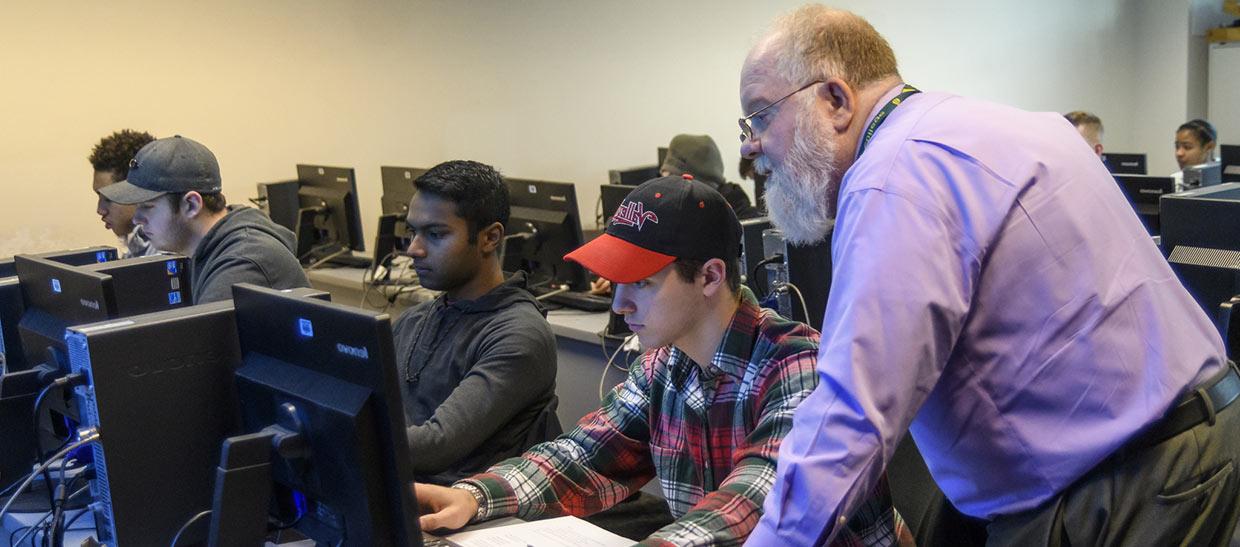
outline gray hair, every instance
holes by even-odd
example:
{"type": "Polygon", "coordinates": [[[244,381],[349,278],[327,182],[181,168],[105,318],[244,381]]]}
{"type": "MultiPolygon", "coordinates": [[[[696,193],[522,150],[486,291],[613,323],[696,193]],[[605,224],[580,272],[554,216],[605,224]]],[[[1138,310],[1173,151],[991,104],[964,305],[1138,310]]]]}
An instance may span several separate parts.
{"type": "Polygon", "coordinates": [[[871,83],[898,74],[896,58],[888,42],[863,18],[850,12],[831,8],[818,4],[809,4],[779,18],[771,26],[768,45],[775,54],[774,68],[780,76],[797,85],[838,76],[856,89],[871,83]]]}

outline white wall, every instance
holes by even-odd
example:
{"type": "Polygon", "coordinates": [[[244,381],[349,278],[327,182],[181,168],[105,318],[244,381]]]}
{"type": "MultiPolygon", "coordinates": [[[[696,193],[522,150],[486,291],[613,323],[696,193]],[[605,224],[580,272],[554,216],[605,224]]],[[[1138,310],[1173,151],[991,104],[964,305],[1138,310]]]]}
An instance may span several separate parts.
{"type": "MultiPolygon", "coordinates": [[[[298,161],[357,167],[368,241],[378,212],[380,164],[427,167],[445,159],[466,158],[497,164],[507,175],[575,182],[587,220],[607,169],[653,162],[654,148],[680,132],[710,133],[721,147],[730,176],[735,178],[738,68],[748,48],[772,17],[800,2],[543,0],[450,2],[445,0],[285,1],[185,3],[116,2],[4,3],[0,14],[0,254],[112,241],[94,215],[87,154],[101,136],[124,127],[195,137],[216,152],[221,162],[227,196],[236,203],[254,195],[254,182],[291,178],[298,161]]],[[[852,0],[838,3],[867,17],[892,42],[907,80],[922,87],[979,96],[1035,110],[1092,110],[1105,120],[1109,150],[1150,152],[1153,172],[1170,171],[1170,133],[1184,119],[1187,71],[1173,69],[1185,59],[1188,0],[1045,0],[909,2],[852,0]],[[1158,99],[1170,88],[1182,90],[1169,102],[1158,99]]]]}

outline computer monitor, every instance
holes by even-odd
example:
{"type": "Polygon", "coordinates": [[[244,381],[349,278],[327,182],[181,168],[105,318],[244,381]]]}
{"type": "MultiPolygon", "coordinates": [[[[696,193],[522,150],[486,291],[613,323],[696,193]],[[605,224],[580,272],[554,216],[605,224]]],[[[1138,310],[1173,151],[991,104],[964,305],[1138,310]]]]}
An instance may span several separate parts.
{"type": "Polygon", "coordinates": [[[233,375],[241,360],[232,302],[225,301],[130,317],[126,320],[71,326],[66,336],[71,370],[89,377],[89,385],[75,388],[83,425],[105,432],[93,446],[93,460],[97,478],[91,484],[97,540],[107,545],[168,545],[182,524],[211,505],[213,477],[222,440],[239,431],[238,406],[233,375]]]}
{"type": "Polygon", "coordinates": [[[257,184],[258,197],[251,201],[256,205],[275,223],[296,233],[298,228],[299,211],[301,210],[301,199],[299,195],[300,182],[296,180],[283,181],[257,184]]]}
{"type": "Polygon", "coordinates": [[[428,170],[427,169],[407,167],[387,166],[381,166],[381,177],[383,193],[381,199],[381,214],[399,214],[402,218],[408,213],[408,206],[415,192],[414,181],[428,170]]]}
{"type": "Polygon", "coordinates": [[[616,185],[637,186],[649,180],[660,177],[660,165],[647,165],[621,169],[609,170],[608,175],[609,184],[616,185]]]}
{"type": "Polygon", "coordinates": [[[383,190],[381,201],[381,215],[378,221],[372,265],[387,267],[398,252],[403,250],[402,241],[407,237],[406,220],[409,204],[415,192],[414,181],[428,170],[426,169],[407,167],[381,166],[381,175],[383,190]]]}
{"type": "Polygon", "coordinates": [[[364,245],[355,175],[353,168],[346,168],[298,164],[297,169],[300,205],[296,232],[297,236],[298,257],[305,262],[312,262],[328,257],[348,254],[350,250],[363,251],[364,245]]]}
{"type": "Polygon", "coordinates": [[[1222,182],[1240,182],[1240,145],[1228,145],[1224,144],[1220,146],[1220,162],[1222,166],[1222,182]]]}
{"type": "Polygon", "coordinates": [[[1163,252],[1185,286],[1210,317],[1218,323],[1220,316],[1220,305],[1240,293],[1240,183],[1228,183],[1210,187],[1195,189],[1162,197],[1161,206],[1162,236],[1161,240],[1163,252]]]}
{"type": "Polygon", "coordinates": [[[621,205],[623,201],[634,188],[633,186],[621,185],[601,185],[600,190],[601,208],[602,216],[599,220],[601,221],[599,225],[600,229],[604,229],[621,205]]]}
{"type": "Polygon", "coordinates": [[[1159,205],[1161,196],[1174,193],[1174,179],[1170,177],[1164,177],[1140,175],[1115,175],[1115,180],[1127,198],[1136,213],[1151,235],[1158,235],[1160,231],[1160,222],[1159,205]]]}
{"type": "Polygon", "coordinates": [[[1138,175],[1143,175],[1147,174],[1147,165],[1146,154],[1128,153],[1117,153],[1107,152],[1102,155],[1102,159],[1108,170],[1113,174],[1138,175]]]}
{"type": "MultiPolygon", "coordinates": [[[[0,372],[6,371],[9,354],[19,361],[24,360],[24,355],[19,334],[18,325],[25,307],[17,277],[15,258],[0,259],[0,282],[7,278],[13,278],[9,281],[0,283],[0,372]]],[[[83,265],[116,260],[118,256],[115,248],[103,246],[41,253],[32,255],[70,265],[83,265]]]]}
{"type": "Polygon", "coordinates": [[[412,489],[413,473],[398,382],[389,315],[283,294],[277,291],[244,284],[234,286],[233,297],[243,363],[235,374],[243,434],[228,438],[221,450],[211,524],[212,544],[231,545],[261,544],[273,495],[276,507],[293,508],[293,514],[277,514],[282,522],[296,522],[295,530],[320,544],[354,546],[418,545],[421,540],[416,502],[412,489]]]}
{"type": "Polygon", "coordinates": [[[22,354],[6,352],[7,370],[0,378],[0,431],[6,441],[0,452],[0,482],[28,467],[34,458],[35,447],[52,446],[70,436],[80,416],[75,400],[66,393],[46,399],[47,405],[37,417],[38,429],[34,429],[31,404],[35,395],[54,380],[70,372],[65,337],[67,327],[190,305],[188,258],[177,255],[158,255],[80,266],[70,266],[36,256],[18,255],[16,259],[19,285],[25,307],[18,325],[22,354]]]}
{"type": "Polygon", "coordinates": [[[532,287],[567,284],[574,291],[585,291],[588,287],[585,271],[578,263],[563,261],[563,256],[582,245],[582,232],[574,185],[570,183],[552,182],[507,178],[510,197],[510,219],[506,228],[507,240],[504,258],[504,270],[509,271],[524,271],[529,273],[532,287]]]}

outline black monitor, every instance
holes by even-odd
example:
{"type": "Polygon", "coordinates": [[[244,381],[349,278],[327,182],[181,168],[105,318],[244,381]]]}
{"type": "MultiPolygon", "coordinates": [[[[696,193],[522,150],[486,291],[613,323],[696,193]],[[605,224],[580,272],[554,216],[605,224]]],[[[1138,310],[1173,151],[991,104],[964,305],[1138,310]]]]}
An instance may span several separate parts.
{"type": "Polygon", "coordinates": [[[228,438],[221,450],[211,525],[212,545],[258,545],[264,536],[269,507],[276,506],[279,520],[292,523],[297,531],[321,545],[376,546],[420,544],[416,502],[412,489],[413,473],[399,388],[389,316],[243,284],[234,286],[234,304],[243,362],[235,374],[244,434],[228,438]]]}
{"type": "Polygon", "coordinates": [[[608,180],[610,185],[616,185],[637,186],[649,180],[660,177],[660,165],[646,165],[641,166],[612,170],[608,170],[608,180]]]}
{"type": "Polygon", "coordinates": [[[1220,161],[1222,168],[1222,182],[1240,182],[1240,145],[1228,145],[1224,144],[1220,146],[1220,161]]]}
{"type": "Polygon", "coordinates": [[[427,169],[407,167],[381,166],[381,177],[383,193],[381,199],[381,214],[399,214],[402,218],[408,213],[408,206],[415,192],[413,181],[425,173],[427,169]]]}
{"type": "Polygon", "coordinates": [[[599,226],[600,229],[604,229],[628,195],[634,188],[633,186],[621,185],[602,185],[600,188],[601,210],[601,216],[599,226]]]}
{"type": "Polygon", "coordinates": [[[125,320],[70,327],[66,337],[71,370],[88,376],[90,385],[76,388],[83,425],[105,432],[93,446],[93,460],[97,478],[91,484],[97,540],[108,545],[168,545],[182,524],[211,505],[213,479],[220,443],[239,429],[233,373],[241,362],[232,303],[226,301],[131,317],[125,320]]]}
{"type": "Polygon", "coordinates": [[[345,255],[352,250],[363,251],[364,245],[355,175],[353,168],[346,168],[298,164],[297,169],[300,205],[296,232],[297,236],[297,256],[305,262],[316,261],[326,257],[345,255]]]}
{"type": "MultiPolygon", "coordinates": [[[[0,284],[0,372],[7,371],[7,362],[10,355],[19,362],[24,361],[24,354],[21,344],[18,327],[25,306],[17,279],[16,262],[14,258],[0,259],[0,282],[7,278],[12,280],[0,284]]],[[[102,246],[42,253],[32,255],[70,265],[84,265],[115,260],[119,257],[115,248],[102,246]]]]}
{"type": "Polygon", "coordinates": [[[1164,196],[1161,201],[1162,249],[1180,279],[1209,317],[1219,323],[1221,305],[1240,293],[1240,183],[1227,183],[1164,196]]]}
{"type": "Polygon", "coordinates": [[[35,447],[53,446],[71,435],[80,416],[75,401],[66,394],[50,398],[37,418],[38,430],[31,419],[33,396],[54,380],[70,372],[65,337],[66,329],[72,326],[168,309],[187,307],[191,301],[189,289],[188,258],[178,255],[156,255],[81,266],[70,266],[32,255],[17,255],[16,262],[20,290],[25,307],[18,328],[22,354],[6,353],[8,369],[0,379],[0,428],[6,441],[0,461],[0,477],[12,477],[14,471],[29,467],[34,458],[35,447]]]}
{"type": "Polygon", "coordinates": [[[510,197],[510,219],[506,228],[507,240],[504,256],[504,268],[507,272],[520,270],[529,273],[531,285],[536,287],[567,284],[571,290],[585,291],[588,287],[585,271],[579,264],[563,260],[563,256],[582,245],[582,231],[574,186],[570,183],[552,182],[507,178],[510,197]]]}
{"type": "Polygon", "coordinates": [[[1115,175],[1115,180],[1127,198],[1136,213],[1151,235],[1158,235],[1160,231],[1160,224],[1159,205],[1161,196],[1174,193],[1174,178],[1166,177],[1139,175],[1115,175]]]}
{"type": "Polygon", "coordinates": [[[1108,170],[1113,174],[1138,175],[1143,175],[1147,174],[1147,165],[1146,154],[1128,153],[1115,153],[1107,152],[1102,155],[1102,159],[1108,170]]]}
{"type": "Polygon", "coordinates": [[[261,209],[275,223],[296,233],[298,229],[299,212],[302,208],[299,193],[300,183],[296,180],[283,181],[257,184],[258,197],[250,201],[261,209]]]}
{"type": "Polygon", "coordinates": [[[381,175],[383,190],[381,201],[381,213],[375,238],[375,246],[371,265],[387,267],[403,248],[403,240],[407,237],[406,220],[409,204],[415,192],[414,181],[428,170],[426,169],[407,167],[381,166],[381,175]]]}

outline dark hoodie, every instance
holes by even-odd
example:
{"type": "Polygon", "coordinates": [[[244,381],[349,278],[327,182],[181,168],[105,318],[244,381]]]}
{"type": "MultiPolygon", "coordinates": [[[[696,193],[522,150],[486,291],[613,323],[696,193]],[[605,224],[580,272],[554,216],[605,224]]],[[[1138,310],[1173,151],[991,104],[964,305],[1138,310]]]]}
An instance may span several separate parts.
{"type": "Polygon", "coordinates": [[[674,137],[669,145],[667,154],[660,170],[675,176],[690,174],[697,180],[704,182],[720,193],[732,207],[738,218],[742,220],[761,216],[761,212],[753,206],[748,196],[740,186],[725,180],[723,164],[719,150],[711,137],[707,135],[692,135],[682,134],[674,137]]]}
{"type": "Polygon", "coordinates": [[[398,372],[401,382],[415,476],[419,482],[446,484],[482,471],[501,460],[518,455],[534,444],[553,438],[562,431],[555,412],[556,345],[543,309],[527,290],[525,276],[520,272],[477,300],[450,302],[444,295],[404,312],[394,326],[398,372]]]}
{"type": "Polygon", "coordinates": [[[291,231],[272,222],[267,215],[256,209],[242,206],[230,206],[225,217],[215,224],[200,241],[192,258],[192,295],[195,304],[232,299],[232,285],[245,282],[276,289],[310,287],[304,271],[293,253],[295,237],[291,231]]]}

